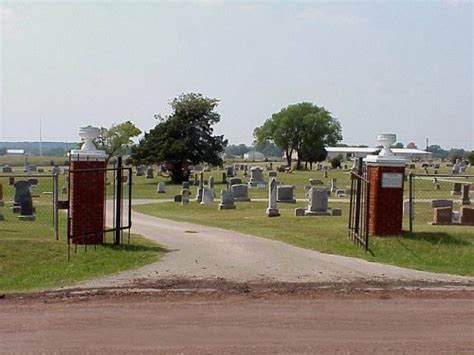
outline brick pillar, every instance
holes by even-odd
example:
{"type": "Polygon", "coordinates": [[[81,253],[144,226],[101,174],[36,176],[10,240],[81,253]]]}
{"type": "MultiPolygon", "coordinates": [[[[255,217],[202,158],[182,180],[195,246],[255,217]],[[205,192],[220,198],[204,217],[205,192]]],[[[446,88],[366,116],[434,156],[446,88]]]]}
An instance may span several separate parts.
{"type": "Polygon", "coordinates": [[[389,235],[399,235],[402,231],[403,201],[403,187],[405,166],[390,166],[368,165],[368,179],[370,183],[369,208],[369,233],[372,235],[382,236],[389,235]]]}
{"type": "Polygon", "coordinates": [[[98,130],[92,127],[86,127],[79,130],[79,135],[86,141],[81,150],[73,150],[70,154],[70,184],[69,188],[70,228],[70,234],[72,238],[72,242],[78,244],[103,244],[103,233],[105,225],[105,188],[106,170],[105,172],[106,165],[104,153],[96,150],[90,142],[95,137],[98,130]]]}

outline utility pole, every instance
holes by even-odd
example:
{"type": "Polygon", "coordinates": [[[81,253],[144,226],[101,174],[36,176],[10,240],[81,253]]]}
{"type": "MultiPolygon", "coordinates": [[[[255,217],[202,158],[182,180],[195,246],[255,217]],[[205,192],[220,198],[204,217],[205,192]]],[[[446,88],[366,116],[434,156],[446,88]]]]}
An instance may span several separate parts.
{"type": "Polygon", "coordinates": [[[429,138],[425,138],[425,140],[426,144],[424,145],[426,145],[425,150],[428,151],[429,145],[429,138]]]}
{"type": "Polygon", "coordinates": [[[42,122],[40,117],[39,126],[39,137],[40,135],[39,144],[39,152],[41,158],[43,156],[42,147],[42,122]]]}

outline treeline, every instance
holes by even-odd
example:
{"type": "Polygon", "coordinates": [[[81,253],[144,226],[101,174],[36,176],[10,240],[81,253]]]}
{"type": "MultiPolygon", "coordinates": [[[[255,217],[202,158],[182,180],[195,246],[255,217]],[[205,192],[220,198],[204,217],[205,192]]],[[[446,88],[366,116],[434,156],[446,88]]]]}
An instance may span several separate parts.
{"type": "MultiPolygon", "coordinates": [[[[76,149],[78,146],[77,142],[72,143],[64,142],[42,142],[42,156],[65,156],[68,151],[72,149],[76,149]]],[[[40,142],[0,142],[0,155],[7,155],[7,149],[22,149],[26,154],[30,155],[39,156],[40,154],[40,142]]]]}
{"type": "Polygon", "coordinates": [[[272,142],[263,142],[253,145],[255,146],[248,146],[244,144],[230,145],[225,148],[225,152],[227,155],[236,156],[243,158],[244,154],[253,151],[257,151],[263,154],[267,157],[279,157],[279,158],[283,156],[283,150],[278,147],[272,142]]]}

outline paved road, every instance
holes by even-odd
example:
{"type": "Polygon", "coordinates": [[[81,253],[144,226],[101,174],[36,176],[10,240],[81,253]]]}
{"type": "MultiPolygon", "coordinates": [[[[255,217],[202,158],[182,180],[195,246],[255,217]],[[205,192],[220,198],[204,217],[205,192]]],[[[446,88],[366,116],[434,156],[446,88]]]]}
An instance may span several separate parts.
{"type": "Polygon", "coordinates": [[[99,353],[103,354],[166,353],[237,353],[241,354],[264,353],[375,353],[472,354],[474,350],[474,303],[472,299],[291,299],[226,299],[222,301],[195,301],[191,300],[169,301],[130,299],[124,297],[117,299],[96,299],[74,302],[55,301],[46,303],[39,301],[23,304],[0,303],[0,353],[72,353],[82,354],[99,353]]]}
{"type": "MultiPolygon", "coordinates": [[[[474,284],[474,278],[423,272],[370,262],[354,258],[326,254],[296,247],[280,242],[216,228],[158,218],[133,212],[133,232],[151,239],[165,246],[169,251],[160,262],[149,265],[136,270],[124,272],[120,274],[82,283],[80,287],[124,286],[132,284],[134,280],[141,279],[156,280],[172,278],[187,279],[208,279],[223,278],[230,281],[246,282],[251,281],[284,282],[352,282],[369,280],[382,282],[399,281],[458,282],[474,284]]],[[[147,203],[146,199],[135,203],[147,203]]]]}

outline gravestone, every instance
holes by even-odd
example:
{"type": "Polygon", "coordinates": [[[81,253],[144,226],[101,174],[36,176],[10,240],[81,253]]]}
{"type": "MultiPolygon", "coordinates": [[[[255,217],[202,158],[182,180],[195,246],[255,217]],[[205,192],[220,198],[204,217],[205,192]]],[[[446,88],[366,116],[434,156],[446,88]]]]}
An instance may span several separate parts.
{"type": "Polygon", "coordinates": [[[263,177],[263,171],[260,167],[256,166],[255,166],[250,169],[251,174],[249,183],[247,184],[251,187],[258,187],[262,186],[266,184],[263,177]]]}
{"type": "Polygon", "coordinates": [[[68,190],[66,186],[63,186],[61,190],[62,195],[63,194],[67,194],[68,192],[68,190]]]}
{"type": "Polygon", "coordinates": [[[228,209],[236,209],[236,207],[234,201],[234,193],[230,190],[221,190],[221,199],[219,204],[218,207],[219,210],[228,209]]]}
{"type": "Polygon", "coordinates": [[[214,199],[214,192],[208,187],[203,187],[203,192],[202,199],[200,203],[200,204],[205,205],[213,203],[214,199]]]}
{"type": "Polygon", "coordinates": [[[40,173],[44,173],[44,168],[38,168],[37,172],[40,173]]]}
{"type": "Polygon", "coordinates": [[[331,181],[331,188],[330,190],[331,192],[335,192],[337,189],[337,178],[332,178],[331,181]]]}
{"type": "Polygon", "coordinates": [[[248,165],[244,165],[244,174],[242,175],[247,176],[248,169],[248,165]]]}
{"type": "Polygon", "coordinates": [[[160,181],[157,186],[157,193],[166,193],[166,186],[165,182],[161,181],[160,181]]]}
{"type": "Polygon", "coordinates": [[[276,179],[277,175],[277,172],[275,171],[269,171],[268,173],[268,177],[270,178],[275,177],[276,179]]]}
{"type": "Polygon", "coordinates": [[[324,182],[322,180],[318,179],[309,179],[309,182],[311,186],[324,185],[324,182]]]}
{"type": "Polygon", "coordinates": [[[437,208],[434,208],[434,213],[433,224],[436,225],[448,225],[452,224],[452,207],[441,207],[437,208]]]}
{"type": "Polygon", "coordinates": [[[301,216],[305,216],[305,209],[303,208],[295,208],[294,211],[294,216],[297,217],[301,216]]]}
{"type": "Polygon", "coordinates": [[[183,189],[181,193],[182,198],[181,200],[181,204],[184,205],[188,205],[189,203],[189,194],[190,196],[189,190],[185,189],[183,189]]]}
{"type": "Polygon", "coordinates": [[[205,172],[201,171],[199,180],[199,184],[196,195],[196,201],[200,203],[201,202],[202,202],[203,193],[204,185],[204,173],[205,172]]]}
{"type": "Polygon", "coordinates": [[[242,184],[242,179],[235,177],[229,179],[229,185],[232,186],[238,184],[242,184]]]}
{"type": "Polygon", "coordinates": [[[30,163],[29,168],[30,172],[37,172],[37,165],[31,164],[30,163]]]}
{"type": "Polygon", "coordinates": [[[451,195],[461,195],[462,185],[462,183],[456,182],[454,183],[453,184],[453,189],[452,187],[451,195]]]}
{"type": "Polygon", "coordinates": [[[233,192],[234,196],[234,200],[237,202],[250,202],[250,199],[248,195],[248,185],[244,184],[238,184],[231,186],[231,191],[233,192]]]}
{"type": "Polygon", "coordinates": [[[460,223],[463,225],[469,225],[474,226],[474,208],[465,206],[461,206],[460,209],[460,223]]]}
{"type": "Polygon", "coordinates": [[[51,174],[55,174],[59,175],[60,174],[60,170],[59,166],[54,166],[51,171],[53,173],[51,174]]]}
{"type": "Polygon", "coordinates": [[[432,200],[431,203],[432,208],[449,207],[453,208],[453,202],[452,200],[442,199],[435,199],[437,200],[432,200]]]}
{"type": "Polygon", "coordinates": [[[226,165],[225,170],[226,177],[234,177],[234,170],[233,166],[227,166],[226,165]]]}
{"type": "Polygon", "coordinates": [[[434,163],[434,169],[440,169],[440,164],[436,163],[435,165],[434,163]]]}
{"type": "Polygon", "coordinates": [[[193,184],[195,186],[199,186],[199,176],[196,172],[194,175],[194,179],[193,184]]]}
{"type": "Polygon", "coordinates": [[[153,179],[154,177],[154,171],[152,167],[148,167],[146,170],[146,179],[153,179]]]}
{"type": "Polygon", "coordinates": [[[15,189],[14,206],[18,207],[19,205],[19,210],[20,214],[19,219],[24,220],[34,220],[35,218],[34,214],[32,198],[31,193],[31,182],[22,180],[18,181],[14,184],[15,189]]]}
{"type": "Polygon", "coordinates": [[[144,176],[145,172],[145,167],[141,165],[136,167],[136,174],[137,178],[139,176],[144,176]]]}
{"type": "Polygon", "coordinates": [[[455,175],[459,174],[460,173],[461,165],[459,160],[458,158],[452,168],[452,174],[455,175]]]}
{"type": "Polygon", "coordinates": [[[189,190],[190,186],[190,185],[189,181],[184,181],[186,182],[182,182],[182,189],[186,189],[189,190]]]}
{"type": "Polygon", "coordinates": [[[279,185],[281,186],[277,186],[277,202],[288,203],[296,203],[296,199],[294,197],[294,191],[295,187],[291,185],[279,185]]]}
{"type": "Polygon", "coordinates": [[[268,206],[266,213],[268,217],[275,217],[280,216],[279,211],[277,207],[277,183],[275,178],[271,178],[269,185],[269,189],[268,206]]]}
{"type": "Polygon", "coordinates": [[[7,164],[3,166],[2,171],[4,173],[12,173],[12,169],[11,166],[10,166],[7,164]]]}
{"type": "Polygon", "coordinates": [[[330,215],[327,210],[328,208],[328,190],[325,188],[316,188],[312,187],[309,193],[308,207],[305,212],[305,216],[328,216],[330,215]]]}
{"type": "Polygon", "coordinates": [[[332,208],[331,211],[331,216],[342,216],[342,209],[338,208],[332,208]]]}
{"type": "Polygon", "coordinates": [[[403,203],[403,216],[409,218],[411,214],[410,208],[411,206],[410,200],[404,200],[403,203]]]}
{"type": "Polygon", "coordinates": [[[222,184],[227,184],[227,179],[226,179],[227,177],[225,172],[223,172],[222,175],[222,184]]]}
{"type": "Polygon", "coordinates": [[[328,169],[324,170],[324,178],[328,178],[328,170],[326,170],[328,169]]]}
{"type": "Polygon", "coordinates": [[[180,194],[178,194],[174,196],[174,202],[182,202],[182,195],[180,194]]]}
{"type": "MultiPolygon", "coordinates": [[[[70,168],[66,167],[64,168],[63,169],[63,175],[67,175],[69,173],[69,169],[70,168]]],[[[38,172],[40,172],[40,169],[38,169],[38,172]]],[[[43,172],[43,169],[41,169],[41,172],[43,172]]]]}
{"type": "Polygon", "coordinates": [[[471,204],[470,199],[470,184],[465,184],[462,186],[461,199],[461,204],[464,205],[469,205],[471,204]]]}
{"type": "Polygon", "coordinates": [[[345,189],[337,189],[335,193],[336,197],[338,198],[342,198],[346,196],[346,192],[345,189]]]}

